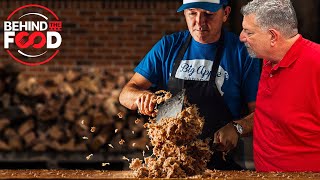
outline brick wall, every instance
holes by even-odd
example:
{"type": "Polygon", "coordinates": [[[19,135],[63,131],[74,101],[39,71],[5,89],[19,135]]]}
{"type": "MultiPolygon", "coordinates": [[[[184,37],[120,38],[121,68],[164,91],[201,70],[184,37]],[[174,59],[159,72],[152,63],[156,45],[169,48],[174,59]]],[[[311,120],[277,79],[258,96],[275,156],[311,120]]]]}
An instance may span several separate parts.
{"type": "MultiPolygon", "coordinates": [[[[42,78],[47,76],[51,76],[70,69],[74,70],[87,69],[91,67],[107,69],[111,73],[116,74],[131,71],[139,61],[157,41],[162,35],[187,28],[182,14],[176,13],[176,9],[181,5],[179,1],[170,0],[166,1],[138,0],[116,0],[106,1],[96,0],[88,1],[74,0],[62,1],[58,0],[50,1],[30,1],[24,0],[20,1],[10,0],[0,2],[0,22],[4,21],[12,11],[21,6],[32,3],[39,4],[47,7],[54,11],[63,22],[62,41],[60,48],[60,53],[51,61],[47,64],[34,67],[29,67],[19,64],[10,58],[7,53],[3,50],[3,35],[0,36],[1,51],[0,56],[0,61],[12,62],[18,65],[25,74],[35,76],[42,78]]],[[[0,26],[1,34],[3,31],[2,22],[0,26]]]]}
{"type": "MultiPolygon", "coordinates": [[[[34,0],[1,0],[0,3],[0,34],[0,61],[11,62],[16,63],[24,74],[44,78],[70,69],[73,70],[88,69],[91,67],[107,69],[111,73],[116,74],[131,71],[139,61],[158,40],[165,34],[180,30],[186,29],[185,21],[182,13],[176,13],[176,9],[180,6],[182,0],[93,0],[50,0],[46,1],[34,0]],[[35,67],[28,67],[19,64],[11,59],[3,49],[3,33],[2,23],[12,11],[19,7],[31,3],[43,5],[53,10],[63,22],[63,26],[62,37],[63,41],[60,48],[60,52],[52,61],[47,64],[35,67]]],[[[300,0],[293,0],[300,23],[299,29],[302,34],[314,41],[320,42],[319,31],[319,19],[317,15],[320,4],[317,0],[310,0],[310,2],[301,6],[300,0]]],[[[232,13],[229,19],[233,23],[228,24],[229,29],[236,33],[241,32],[241,23],[242,17],[239,12],[239,8],[250,0],[240,1],[232,1],[232,13]]]]}

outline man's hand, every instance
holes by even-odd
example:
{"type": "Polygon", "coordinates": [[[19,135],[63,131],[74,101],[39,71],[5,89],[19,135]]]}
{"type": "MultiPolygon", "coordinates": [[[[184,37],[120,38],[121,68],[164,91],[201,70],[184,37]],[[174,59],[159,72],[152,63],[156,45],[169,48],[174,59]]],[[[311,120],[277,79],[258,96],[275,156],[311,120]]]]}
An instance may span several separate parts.
{"type": "Polygon", "coordinates": [[[237,146],[239,136],[234,127],[232,123],[228,123],[228,124],[216,131],[214,135],[214,143],[218,143],[219,144],[217,148],[215,148],[219,151],[228,152],[237,146]]]}
{"type": "Polygon", "coordinates": [[[141,94],[135,102],[138,108],[139,113],[149,116],[154,117],[156,116],[156,112],[154,110],[156,103],[156,95],[150,92],[145,92],[141,94]]]}

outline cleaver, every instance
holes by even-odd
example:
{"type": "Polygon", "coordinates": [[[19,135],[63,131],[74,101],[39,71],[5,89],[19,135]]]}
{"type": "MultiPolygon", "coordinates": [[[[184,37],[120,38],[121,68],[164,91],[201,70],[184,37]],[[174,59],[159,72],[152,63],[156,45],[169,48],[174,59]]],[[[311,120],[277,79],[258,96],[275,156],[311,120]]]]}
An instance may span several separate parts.
{"type": "Polygon", "coordinates": [[[158,122],[163,118],[169,118],[176,117],[178,113],[179,113],[182,111],[184,103],[185,95],[185,89],[182,89],[182,90],[172,97],[166,101],[162,104],[159,104],[157,107],[158,110],[156,118],[156,122],[158,122]]]}

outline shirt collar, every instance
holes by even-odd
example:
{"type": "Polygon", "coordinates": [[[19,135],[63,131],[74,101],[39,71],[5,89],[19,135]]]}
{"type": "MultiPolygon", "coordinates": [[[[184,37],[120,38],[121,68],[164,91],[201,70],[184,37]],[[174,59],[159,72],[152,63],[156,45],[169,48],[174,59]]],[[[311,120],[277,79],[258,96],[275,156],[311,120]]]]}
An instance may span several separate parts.
{"type": "Polygon", "coordinates": [[[300,44],[302,43],[303,39],[301,35],[299,35],[299,37],[296,41],[291,47],[287,53],[285,55],[281,61],[279,62],[278,67],[282,67],[284,68],[288,67],[292,64],[298,59],[298,55],[300,54],[301,50],[300,44]]]}

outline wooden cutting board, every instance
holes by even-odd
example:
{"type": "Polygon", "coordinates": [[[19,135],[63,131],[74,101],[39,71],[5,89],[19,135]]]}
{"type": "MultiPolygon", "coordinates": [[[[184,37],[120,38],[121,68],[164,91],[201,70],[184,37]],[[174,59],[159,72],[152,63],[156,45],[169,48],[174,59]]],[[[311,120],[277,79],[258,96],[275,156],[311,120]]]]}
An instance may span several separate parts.
{"type": "Polygon", "coordinates": [[[0,179],[91,179],[95,180],[100,179],[112,179],[133,178],[132,171],[119,171],[97,170],[49,170],[45,169],[27,170],[6,170],[2,169],[4,170],[0,170],[0,179]]]}
{"type": "MultiPolygon", "coordinates": [[[[42,170],[36,169],[38,170],[8,170],[2,169],[0,172],[0,179],[90,179],[94,180],[103,179],[135,179],[132,171],[120,171],[98,170],[42,170]]],[[[299,179],[320,179],[320,173],[313,173],[309,172],[299,173],[258,173],[254,171],[212,171],[209,178],[214,179],[292,179],[290,180],[299,179]]],[[[201,176],[189,177],[192,179],[201,179],[201,176]]]]}

